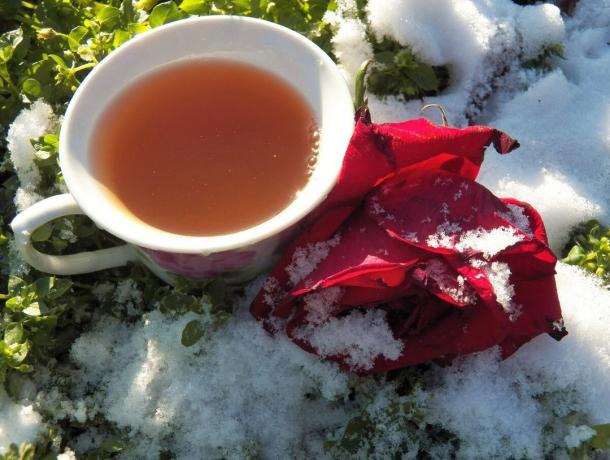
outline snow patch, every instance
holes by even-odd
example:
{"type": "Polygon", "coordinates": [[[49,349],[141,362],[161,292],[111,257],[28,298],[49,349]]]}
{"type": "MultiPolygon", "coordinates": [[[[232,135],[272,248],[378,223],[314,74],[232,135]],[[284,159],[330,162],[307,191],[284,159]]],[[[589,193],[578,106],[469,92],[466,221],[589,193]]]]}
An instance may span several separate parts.
{"type": "Polygon", "coordinates": [[[321,356],[346,355],[346,362],[355,370],[366,370],[371,369],[376,358],[382,356],[387,359],[392,360],[399,359],[405,344],[395,339],[386,320],[386,312],[378,309],[372,309],[365,312],[353,311],[339,318],[333,318],[321,325],[308,325],[300,327],[294,334],[296,338],[308,341],[321,356]]]}
{"type": "Polygon", "coordinates": [[[523,236],[518,234],[512,227],[500,227],[488,230],[481,227],[461,233],[461,227],[456,224],[453,226],[443,224],[437,227],[437,233],[428,236],[426,242],[429,247],[453,249],[463,254],[471,252],[481,253],[487,260],[507,248],[523,240],[523,236]]]}
{"type": "Polygon", "coordinates": [[[537,57],[544,45],[560,43],[563,41],[565,34],[565,29],[563,20],[561,16],[561,12],[557,6],[547,3],[542,4],[526,6],[518,13],[516,23],[517,29],[521,36],[523,41],[523,51],[525,59],[531,59],[537,57]]]}
{"type": "Polygon", "coordinates": [[[130,452],[130,458],[149,458],[164,449],[171,449],[178,458],[220,458],[219,449],[235,448],[257,439],[263,458],[292,458],[295,440],[311,435],[320,445],[322,433],[345,418],[345,413],[332,402],[348,392],[347,375],[339,371],[335,365],[322,362],[317,357],[304,352],[284,336],[271,337],[247,311],[250,295],[226,326],[215,334],[206,329],[206,337],[192,347],[184,348],[179,340],[185,324],[198,316],[190,313],[177,320],[167,319],[158,312],[149,313],[146,318],[132,326],[110,320],[99,323],[96,328],[80,337],[72,348],[72,357],[81,369],[74,384],[96,389],[92,396],[102,415],[119,426],[128,429],[135,451],[130,452]],[[97,354],[105,358],[100,362],[94,358],[97,354]]]}
{"type": "Polygon", "coordinates": [[[35,438],[45,427],[41,417],[38,413],[34,411],[33,404],[24,405],[13,402],[7,394],[2,386],[0,386],[0,455],[5,454],[10,444],[13,443],[19,445],[24,442],[32,442],[35,438]]]}

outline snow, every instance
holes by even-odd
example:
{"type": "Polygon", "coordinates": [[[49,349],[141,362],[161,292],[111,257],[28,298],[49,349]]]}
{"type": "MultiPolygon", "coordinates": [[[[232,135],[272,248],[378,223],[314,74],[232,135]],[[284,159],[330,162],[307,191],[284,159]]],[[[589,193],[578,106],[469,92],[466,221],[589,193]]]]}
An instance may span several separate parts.
{"type": "Polygon", "coordinates": [[[327,241],[323,241],[315,243],[310,243],[304,247],[297,248],[294,252],[292,262],[285,268],[290,280],[293,285],[297,284],[315,270],[318,264],[327,257],[331,249],[339,243],[340,239],[340,234],[336,234],[334,237],[327,241]]]}
{"type": "Polygon", "coordinates": [[[518,31],[522,38],[523,46],[523,54],[526,59],[536,58],[544,46],[552,44],[560,43],[564,40],[565,30],[564,23],[559,9],[556,5],[548,4],[542,4],[526,6],[518,13],[516,26],[518,31]]]}
{"type": "Polygon", "coordinates": [[[580,446],[583,442],[588,440],[592,438],[596,433],[596,431],[586,425],[572,426],[569,433],[564,439],[567,447],[570,448],[576,448],[580,446]]]}
{"type": "Polygon", "coordinates": [[[314,325],[320,324],[328,320],[332,314],[333,308],[337,303],[343,293],[342,288],[335,286],[329,288],[321,289],[305,295],[303,300],[307,315],[306,319],[310,323],[314,325]]]}
{"type": "Polygon", "coordinates": [[[353,76],[364,61],[373,58],[372,46],[366,39],[366,29],[363,23],[357,19],[349,18],[342,20],[340,16],[334,13],[327,15],[327,20],[336,28],[336,32],[332,40],[336,53],[337,58],[342,62],[342,71],[347,81],[353,85],[354,81],[353,76]]]}
{"type": "Polygon", "coordinates": [[[344,316],[332,318],[320,325],[309,325],[303,326],[296,331],[295,337],[308,341],[321,356],[346,355],[346,361],[353,370],[367,370],[372,368],[376,358],[382,356],[390,360],[395,360],[399,358],[404,347],[402,342],[395,339],[386,319],[386,311],[374,309],[364,312],[352,311],[344,316]]]}
{"type": "Polygon", "coordinates": [[[461,228],[456,223],[448,225],[442,224],[437,227],[437,233],[428,236],[426,242],[428,246],[437,248],[439,247],[455,249],[461,253],[466,253],[469,251],[474,251],[482,254],[487,260],[505,249],[523,240],[523,236],[518,234],[513,228],[507,227],[500,227],[488,230],[483,228],[461,232],[461,228]]]}
{"type": "Polygon", "coordinates": [[[490,264],[485,264],[482,268],[493,289],[497,301],[510,316],[509,319],[512,321],[516,320],[519,314],[519,306],[515,304],[512,300],[515,294],[514,286],[510,282],[511,271],[509,265],[505,263],[495,261],[490,264]]]}
{"type": "Polygon", "coordinates": [[[425,282],[429,279],[433,280],[436,284],[441,292],[447,295],[457,302],[463,305],[471,304],[476,302],[476,294],[470,285],[466,284],[464,279],[461,275],[457,275],[447,264],[439,259],[429,259],[426,264],[422,274],[416,270],[413,276],[421,282],[425,282]]]}
{"type": "Polygon", "coordinates": [[[73,452],[70,448],[66,448],[65,451],[57,456],[57,460],[77,460],[77,458],[74,451],[73,452]]]}
{"type": "Polygon", "coordinates": [[[494,80],[499,72],[496,66],[503,65],[521,53],[514,24],[510,23],[519,8],[508,0],[499,0],[492,3],[463,0],[408,0],[371,0],[368,5],[369,19],[373,32],[379,37],[388,36],[409,47],[421,59],[429,64],[450,66],[451,72],[451,86],[440,96],[419,101],[404,102],[391,98],[384,102],[370,96],[371,111],[376,121],[396,121],[420,116],[419,110],[426,103],[434,102],[443,105],[452,124],[462,125],[466,123],[467,106],[475,99],[491,91],[490,81],[494,80]]]}
{"type": "MultiPolygon", "coordinates": [[[[543,169],[530,181],[522,179],[526,173],[521,176],[517,166],[512,172],[509,165],[496,165],[499,169],[494,171],[484,165],[480,181],[487,182],[492,182],[489,176],[502,174],[500,168],[505,172],[505,176],[493,183],[492,190],[501,196],[513,197],[529,203],[538,211],[543,219],[551,247],[555,252],[560,253],[567,242],[571,228],[577,224],[595,217],[599,218],[603,215],[601,201],[597,203],[578,194],[573,187],[569,185],[567,178],[543,169]]],[[[490,154],[485,161],[495,162],[490,154]]]]}
{"type": "Polygon", "coordinates": [[[40,174],[34,163],[35,150],[30,141],[43,135],[54,131],[57,123],[51,107],[42,100],[36,100],[29,108],[22,111],[13,122],[8,130],[7,141],[10,158],[21,184],[14,202],[18,209],[23,210],[43,198],[34,191],[40,180],[40,174]]]}
{"type": "Polygon", "coordinates": [[[515,196],[536,206],[545,221],[554,248],[558,249],[565,241],[568,229],[577,222],[595,216],[607,222],[610,218],[610,210],[607,205],[610,194],[610,164],[609,119],[610,95],[607,90],[607,70],[610,66],[610,52],[607,28],[596,28],[595,23],[608,25],[610,14],[607,2],[579,2],[574,21],[575,27],[568,27],[566,38],[566,61],[558,60],[558,70],[542,76],[534,76],[528,88],[500,105],[497,113],[489,117],[489,123],[508,132],[520,141],[522,147],[513,154],[501,158],[496,155],[488,155],[482,169],[481,181],[496,193],[515,196]],[[583,17],[590,18],[592,9],[601,13],[591,25],[583,21],[583,17]]]}
{"type": "Polygon", "coordinates": [[[230,322],[216,334],[187,349],[180,344],[180,336],[185,324],[198,316],[189,314],[176,320],[165,319],[157,310],[132,327],[112,320],[100,322],[96,329],[80,337],[73,345],[71,355],[81,370],[74,381],[87,388],[96,388],[95,400],[108,420],[128,429],[136,445],[135,458],[148,458],[160,449],[169,448],[180,458],[217,458],[219,448],[230,449],[245,445],[252,439],[258,439],[264,458],[290,458],[295,440],[332,426],[345,417],[342,410],[334,407],[333,402],[348,392],[348,377],[336,367],[304,352],[284,336],[272,337],[265,332],[245,308],[256,291],[251,289],[250,295],[230,322]],[[104,351],[101,360],[91,359],[100,350],[104,351]]]}
{"type": "Polygon", "coordinates": [[[531,228],[531,224],[528,217],[525,213],[524,208],[514,204],[508,204],[509,212],[504,214],[505,213],[498,213],[500,217],[501,217],[507,220],[524,233],[530,238],[533,238],[533,233],[531,228]]]}
{"type": "Polygon", "coordinates": [[[40,415],[34,409],[32,404],[23,405],[12,401],[0,384],[0,455],[5,454],[11,442],[19,445],[23,442],[28,442],[34,439],[43,430],[45,426],[40,415]]]}

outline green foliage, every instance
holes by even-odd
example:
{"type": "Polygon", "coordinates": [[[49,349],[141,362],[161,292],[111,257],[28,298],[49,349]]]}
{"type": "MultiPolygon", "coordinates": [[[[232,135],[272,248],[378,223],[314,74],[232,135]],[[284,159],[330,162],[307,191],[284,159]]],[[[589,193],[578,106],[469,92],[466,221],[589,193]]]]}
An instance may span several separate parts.
{"type": "Polygon", "coordinates": [[[324,444],[325,452],[332,458],[378,458],[382,455],[388,458],[400,458],[404,456],[415,458],[419,455],[426,455],[426,445],[452,444],[454,440],[453,435],[437,427],[425,423],[425,407],[418,398],[418,389],[412,393],[404,396],[392,395],[392,400],[380,405],[372,404],[364,409],[361,414],[349,420],[347,424],[339,429],[324,444]]]}
{"type": "Polygon", "coordinates": [[[204,335],[204,330],[203,326],[199,320],[192,320],[188,322],[183,330],[181,338],[181,344],[186,347],[189,347],[197,343],[204,335]]]}
{"type": "Polygon", "coordinates": [[[610,424],[602,424],[589,427],[596,433],[591,438],[583,442],[577,447],[569,450],[569,455],[572,460],[588,460],[598,458],[597,453],[603,452],[606,454],[610,453],[610,424]]]}
{"type": "Polygon", "coordinates": [[[200,315],[204,321],[198,320],[192,320],[186,324],[181,336],[182,346],[189,347],[197,343],[206,333],[206,327],[210,331],[216,331],[226,323],[232,314],[231,302],[234,296],[233,290],[220,278],[201,281],[192,281],[185,279],[179,280],[178,284],[172,288],[165,286],[158,289],[155,294],[155,300],[159,307],[161,312],[170,316],[178,316],[190,312],[200,315]]]}
{"type": "Polygon", "coordinates": [[[564,59],[565,48],[563,44],[559,43],[554,43],[545,45],[544,45],[537,56],[531,59],[522,62],[522,66],[528,69],[535,69],[544,72],[551,71],[554,67],[552,61],[554,57],[564,59]]]}
{"type": "Polygon", "coordinates": [[[409,47],[402,46],[398,42],[385,38],[381,41],[372,41],[374,50],[374,64],[368,75],[367,87],[370,92],[380,96],[387,96],[396,95],[401,96],[406,100],[435,95],[448,84],[448,72],[446,67],[429,65],[418,59],[412,52],[409,47]]]}
{"type": "Polygon", "coordinates": [[[578,266],[602,278],[607,282],[610,282],[610,228],[602,225],[596,220],[591,220],[577,226],[572,232],[567,254],[561,261],[565,263],[578,266]]]}
{"type": "Polygon", "coordinates": [[[229,448],[219,448],[219,454],[223,460],[258,460],[262,458],[260,451],[260,447],[257,442],[253,440],[250,440],[242,444],[229,448]]]}
{"type": "Polygon", "coordinates": [[[610,423],[608,424],[604,424],[596,425],[591,427],[596,433],[589,441],[592,448],[597,449],[610,449],[610,423]]]}
{"type": "Polygon", "coordinates": [[[358,19],[364,23],[367,29],[366,34],[367,39],[372,45],[374,57],[366,72],[366,91],[381,97],[396,96],[405,100],[409,100],[436,95],[449,85],[449,74],[447,66],[432,66],[424,62],[415,55],[410,47],[403,45],[387,36],[379,39],[372,30],[367,20],[366,10],[367,0],[357,0],[356,9],[353,13],[358,19]]]}
{"type": "Polygon", "coordinates": [[[63,179],[58,162],[59,132],[51,134],[46,134],[37,139],[31,140],[32,145],[36,151],[34,155],[34,163],[40,172],[41,182],[39,187],[41,191],[53,191],[57,184],[63,183],[63,179]]]}
{"type": "MultiPolygon", "coordinates": [[[[214,1],[204,0],[182,0],[179,5],[180,10],[188,14],[203,15],[211,15],[218,14],[252,16],[280,24],[305,35],[323,49],[327,54],[332,55],[332,49],[330,41],[332,33],[327,23],[323,21],[324,14],[328,11],[334,11],[336,7],[336,0],[284,0],[280,1],[264,0],[218,0],[214,1]]],[[[154,9],[158,8],[163,4],[159,4],[154,9]]]]}
{"type": "Polygon", "coordinates": [[[5,454],[0,455],[0,460],[34,460],[36,451],[35,447],[31,444],[27,443],[22,443],[19,447],[15,444],[10,444],[5,454]]]}
{"type": "Polygon", "coordinates": [[[422,390],[427,366],[417,366],[372,377],[352,377],[352,392],[350,396],[351,403],[360,413],[328,435],[324,447],[326,454],[334,459],[369,458],[427,458],[427,448],[445,446],[448,453],[456,450],[456,438],[450,433],[437,426],[426,423],[426,416],[428,409],[428,394],[422,390]]]}
{"type": "Polygon", "coordinates": [[[4,32],[0,37],[0,112],[0,123],[5,125],[13,119],[18,111],[34,98],[42,97],[53,105],[61,105],[67,102],[84,76],[100,60],[128,38],[149,28],[147,21],[139,21],[139,16],[129,0],[118,1],[114,0],[105,4],[91,0],[45,0],[40,2],[15,2],[5,7],[4,24],[17,23],[20,27],[4,32]]]}
{"type": "Polygon", "coordinates": [[[151,12],[149,18],[149,23],[151,27],[155,27],[188,17],[187,13],[179,8],[172,0],[167,2],[161,3],[155,6],[151,12]]]}
{"type": "Polygon", "coordinates": [[[0,319],[0,328],[3,332],[3,338],[0,342],[0,382],[4,382],[7,371],[11,369],[21,372],[32,372],[32,363],[50,349],[57,348],[62,337],[55,334],[59,318],[72,304],[74,300],[64,296],[72,288],[71,280],[52,277],[40,278],[29,284],[17,277],[11,276],[8,282],[8,294],[2,295],[5,299],[4,307],[0,319]]]}
{"type": "Polygon", "coordinates": [[[102,451],[108,454],[117,453],[123,451],[131,446],[124,436],[112,436],[107,438],[102,442],[101,447],[102,451]]]}

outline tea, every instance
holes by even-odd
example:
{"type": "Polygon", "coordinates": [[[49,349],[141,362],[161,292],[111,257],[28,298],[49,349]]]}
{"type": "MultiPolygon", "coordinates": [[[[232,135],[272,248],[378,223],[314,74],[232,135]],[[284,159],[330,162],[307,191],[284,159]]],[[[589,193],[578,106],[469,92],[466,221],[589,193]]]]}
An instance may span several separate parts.
{"type": "Polygon", "coordinates": [[[210,236],[236,232],[262,223],[286,208],[307,183],[316,148],[316,125],[312,111],[302,96],[286,82],[271,74],[249,65],[220,59],[184,61],[152,72],[142,77],[122,92],[106,110],[98,123],[91,145],[93,169],[97,179],[132,214],[145,223],[168,232],[185,235],[210,236]]]}

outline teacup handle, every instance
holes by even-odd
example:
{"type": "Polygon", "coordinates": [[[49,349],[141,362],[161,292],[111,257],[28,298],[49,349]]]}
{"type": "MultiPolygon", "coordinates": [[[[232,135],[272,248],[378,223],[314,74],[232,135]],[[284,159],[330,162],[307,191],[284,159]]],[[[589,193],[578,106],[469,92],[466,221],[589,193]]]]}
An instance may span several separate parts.
{"type": "Polygon", "coordinates": [[[31,234],[42,225],[57,218],[69,215],[84,214],[74,199],[71,194],[63,194],[44,199],[23,211],[15,217],[11,224],[18,246],[25,261],[38,270],[43,272],[60,275],[71,275],[87,273],[124,265],[137,259],[136,253],[133,248],[127,244],[111,248],[60,256],[44,254],[34,248],[31,238],[31,234]]]}

